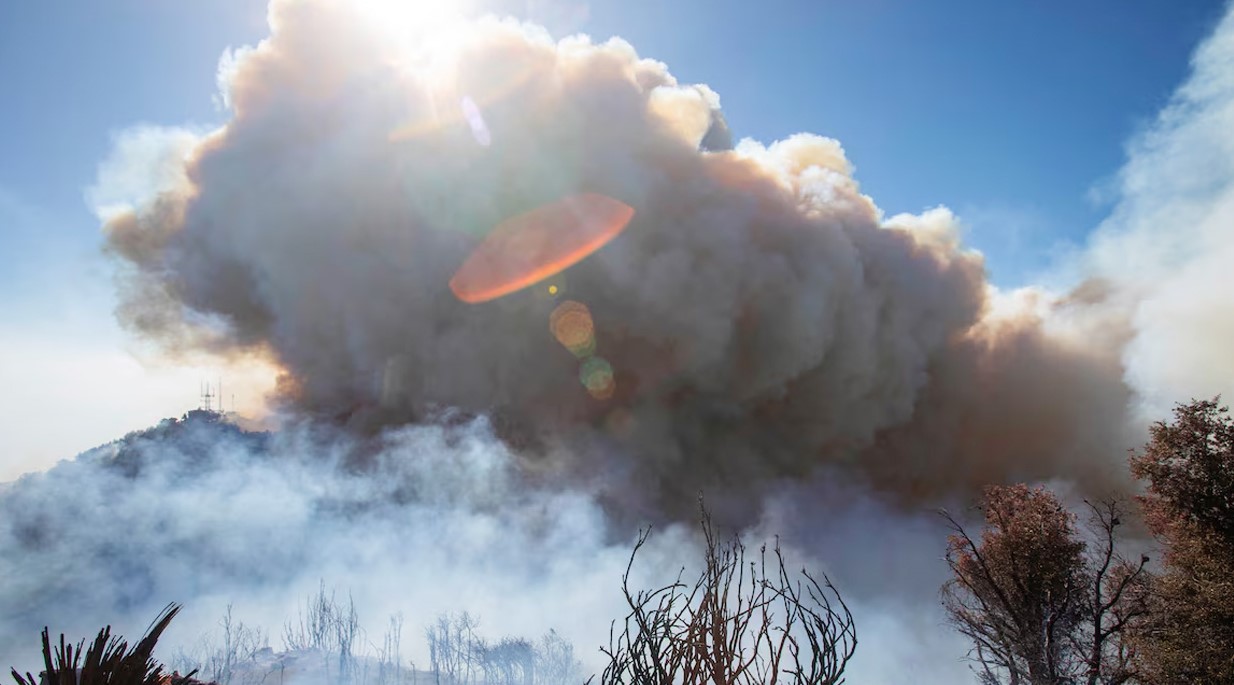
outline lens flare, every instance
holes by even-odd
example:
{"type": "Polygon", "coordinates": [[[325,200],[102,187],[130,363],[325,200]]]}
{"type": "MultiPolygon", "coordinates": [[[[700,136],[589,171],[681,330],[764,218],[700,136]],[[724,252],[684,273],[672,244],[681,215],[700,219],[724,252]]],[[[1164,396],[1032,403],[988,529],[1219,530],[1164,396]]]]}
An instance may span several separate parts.
{"type": "Polygon", "coordinates": [[[583,362],[580,369],[580,380],[589,393],[593,398],[602,400],[611,398],[615,391],[616,385],[611,365],[601,357],[592,357],[583,362]]]}
{"type": "Polygon", "coordinates": [[[480,146],[488,147],[492,141],[491,134],[483,117],[478,106],[470,97],[465,96],[462,100],[460,105],[464,116],[471,130],[473,137],[480,146]]]}
{"type": "Polygon", "coordinates": [[[551,277],[593,254],[623,231],[634,215],[634,209],[618,200],[596,193],[582,193],[545,205],[501,222],[470,255],[449,281],[449,286],[459,300],[470,303],[478,303],[496,299],[551,277]]]}
{"type": "Polygon", "coordinates": [[[582,358],[594,354],[596,349],[596,341],[594,333],[594,324],[589,309],[582,303],[568,299],[553,310],[550,316],[550,329],[558,341],[576,356],[582,358]]]}

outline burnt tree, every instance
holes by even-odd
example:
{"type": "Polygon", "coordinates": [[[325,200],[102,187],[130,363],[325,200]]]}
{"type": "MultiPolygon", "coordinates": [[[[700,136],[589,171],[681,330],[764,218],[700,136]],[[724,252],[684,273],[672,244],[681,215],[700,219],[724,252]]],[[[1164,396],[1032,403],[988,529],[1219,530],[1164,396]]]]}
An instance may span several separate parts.
{"type": "Polygon", "coordinates": [[[630,570],[649,533],[645,531],[636,542],[623,578],[623,593],[630,610],[619,632],[615,622],[608,647],[602,650],[610,661],[600,677],[603,684],[667,685],[674,684],[755,685],[783,683],[829,685],[843,683],[843,672],[858,642],[851,612],[825,574],[819,578],[803,569],[799,575],[789,573],[778,543],[769,551],[765,545],[749,561],[740,538],[720,540],[706,510],[702,508],[701,523],[705,546],[702,572],[693,583],[684,583],[684,569],[673,583],[652,590],[631,590],[630,570]]]}

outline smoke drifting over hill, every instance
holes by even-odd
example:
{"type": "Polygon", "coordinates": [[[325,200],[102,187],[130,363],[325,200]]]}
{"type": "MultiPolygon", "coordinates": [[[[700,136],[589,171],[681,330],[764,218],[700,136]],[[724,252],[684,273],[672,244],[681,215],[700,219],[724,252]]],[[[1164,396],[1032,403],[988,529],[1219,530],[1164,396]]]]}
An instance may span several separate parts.
{"type": "Polygon", "coordinates": [[[985,281],[981,257],[959,245],[954,217],[943,209],[887,219],[858,188],[839,142],[805,133],[767,146],[746,140],[732,148],[717,96],[704,86],[678,84],[663,64],[640,58],[628,44],[573,38],[555,43],[534,27],[485,19],[424,55],[378,32],[343,2],[274,2],[271,38],[232,59],[224,88],[234,116],[224,127],[201,138],[184,159],[183,184],[107,222],[108,246],[127,266],[122,317],[134,329],[171,347],[265,351],[285,372],[279,399],[298,413],[338,420],[361,432],[421,420],[442,405],[493,416],[500,433],[526,460],[600,478],[609,496],[637,509],[680,513],[700,487],[753,503],[766,484],[829,466],[906,501],[965,493],[988,481],[1061,477],[1108,489],[1125,445],[1121,419],[1130,396],[1118,357],[1119,341],[1053,332],[1041,321],[1057,304],[996,296],[985,281]],[[603,193],[635,208],[634,220],[622,236],[558,278],[559,296],[531,289],[479,306],[457,301],[446,284],[485,232],[509,216],[578,193],[603,193]],[[612,364],[616,388],[611,398],[597,402],[577,381],[577,360],[549,332],[549,311],[566,296],[590,307],[599,354],[612,364]]]}
{"type": "MultiPolygon", "coordinates": [[[[598,672],[611,621],[625,615],[619,588],[634,535],[613,531],[604,510],[587,491],[535,484],[484,419],[401,427],[363,446],[371,458],[361,471],[347,467],[357,441],[321,424],[294,426],[272,435],[245,433],[222,422],[194,418],[136,434],[0,488],[0,663],[38,672],[38,631],[47,624],[75,639],[110,623],[123,635],[138,634],[158,609],[174,597],[187,605],[160,645],[159,659],[172,659],[179,648],[194,649],[203,635],[219,640],[219,616],[233,603],[237,620],[268,630],[273,648],[281,649],[283,628],[320,584],[354,599],[364,631],[355,651],[372,653],[388,617],[400,612],[406,619],[404,656],[426,668],[429,656],[416,636],[442,612],[468,611],[480,618],[480,633],[490,638],[540,635],[551,629],[569,638],[589,672],[598,672]]],[[[870,559],[890,557],[917,543],[927,557],[934,542],[920,535],[921,527],[854,492],[835,492],[836,506],[812,502],[811,523],[800,531],[774,513],[767,524],[784,533],[791,558],[821,570],[821,560],[807,548],[848,547],[857,522],[881,521],[887,529],[881,539],[863,541],[860,554],[836,555],[824,568],[845,580],[847,600],[878,631],[861,638],[872,658],[858,659],[854,672],[881,681],[928,651],[963,652],[953,635],[920,629],[928,622],[938,575],[903,563],[877,572],[886,588],[872,582],[870,559]]],[[[632,578],[636,588],[669,582],[681,566],[698,564],[697,535],[691,526],[660,526],[640,555],[632,578]]],[[[963,670],[957,661],[921,665],[922,682],[952,683],[963,670]]],[[[809,498],[787,495],[779,503],[783,513],[800,512],[809,498]]],[[[752,530],[751,543],[763,542],[763,532],[752,530]]]]}

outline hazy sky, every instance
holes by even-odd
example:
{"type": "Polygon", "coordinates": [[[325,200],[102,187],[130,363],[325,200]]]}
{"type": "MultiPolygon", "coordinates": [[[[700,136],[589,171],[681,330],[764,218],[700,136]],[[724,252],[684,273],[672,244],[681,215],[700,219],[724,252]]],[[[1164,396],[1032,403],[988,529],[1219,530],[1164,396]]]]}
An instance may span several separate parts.
{"type": "MultiPolygon", "coordinates": [[[[1034,282],[1068,246],[1079,245],[1109,211],[1103,191],[1124,160],[1124,144],[1156,114],[1186,75],[1190,53],[1217,20],[1225,3],[1217,0],[1092,0],[1081,3],[971,0],[816,0],[812,2],[535,2],[502,2],[500,10],[542,22],[557,35],[581,31],[600,39],[618,34],[645,55],[666,62],[680,81],[706,83],[718,92],[734,135],[770,141],[804,130],[842,141],[862,186],[889,215],[944,204],[961,214],[970,243],[986,253],[993,282],[1009,287],[1034,282]]],[[[5,106],[0,109],[0,253],[6,257],[0,276],[0,434],[8,437],[0,481],[193,406],[204,368],[151,367],[134,359],[130,343],[111,321],[112,296],[107,264],[99,257],[100,229],[85,196],[119,133],[141,123],[209,127],[227,118],[215,99],[218,59],[227,47],[251,44],[267,33],[262,0],[48,0],[0,3],[0,82],[5,84],[5,106]]]]}

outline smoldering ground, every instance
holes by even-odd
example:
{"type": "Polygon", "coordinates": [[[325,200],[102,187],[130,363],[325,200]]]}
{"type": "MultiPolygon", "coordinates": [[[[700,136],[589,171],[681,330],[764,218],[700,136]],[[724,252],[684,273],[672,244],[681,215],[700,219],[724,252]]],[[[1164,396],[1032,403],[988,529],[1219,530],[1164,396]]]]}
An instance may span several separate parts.
{"type": "MultiPolygon", "coordinates": [[[[838,141],[805,134],[767,145],[733,138],[714,91],[683,83],[621,41],[552,40],[536,27],[489,19],[457,31],[387,34],[339,1],[273,2],[270,38],[227,58],[221,79],[230,117],[222,128],[169,145],[158,193],[107,211],[106,241],[119,266],[122,322],[166,351],[264,356],[283,373],[273,402],[295,425],[261,448],[211,432],[191,455],[180,444],[148,444],[143,471],[125,474],[87,458],[9,486],[0,542],[4,567],[4,636],[33,635],[46,622],[84,634],[109,621],[127,621],[132,634],[167,600],[190,601],[181,639],[211,623],[229,600],[250,608],[272,630],[320,580],[351,589],[373,622],[395,609],[424,622],[443,609],[472,608],[498,633],[535,634],[556,626],[584,652],[604,642],[609,620],[620,616],[617,588],[633,524],[687,519],[700,489],[727,522],[745,524],[753,537],[779,532],[805,558],[830,571],[857,606],[861,641],[853,682],[961,680],[963,645],[941,630],[935,602],[943,533],[923,511],[967,498],[986,482],[1054,479],[1095,495],[1125,488],[1124,453],[1137,439],[1136,404],[1156,391],[1150,349],[1172,349],[1169,371],[1185,365],[1203,336],[1185,336],[1145,315],[1168,294],[1120,270],[1109,255],[1123,249],[1161,266],[1140,237],[1151,223],[1192,235],[1188,217],[1202,216],[1199,250],[1172,256],[1169,273],[1226,249],[1218,225],[1234,184],[1228,173],[1207,177],[1204,199],[1189,191],[1179,219],[1143,211],[1146,197],[1175,185],[1153,182],[1153,153],[1171,161],[1228,139],[1229,83],[1212,75],[1229,69],[1230,18],[1198,54],[1196,74],[1129,164],[1121,202],[1082,271],[1093,280],[1061,297],[1036,289],[1001,294],[987,284],[981,257],[960,244],[956,219],[945,209],[888,218],[860,190],[838,141]],[[515,214],[582,192],[606,194],[636,209],[622,236],[545,285],[477,306],[457,301],[447,285],[454,270],[492,227],[515,214]],[[578,381],[579,362],[549,331],[551,311],[566,298],[586,306],[593,320],[596,350],[614,369],[613,395],[598,401],[578,381]]],[[[671,525],[649,550],[649,579],[690,561],[685,529],[671,525]]],[[[1228,365],[1169,389],[1209,395],[1228,389],[1228,365]]],[[[1233,288],[1206,293],[1218,311],[1233,288]]]]}

